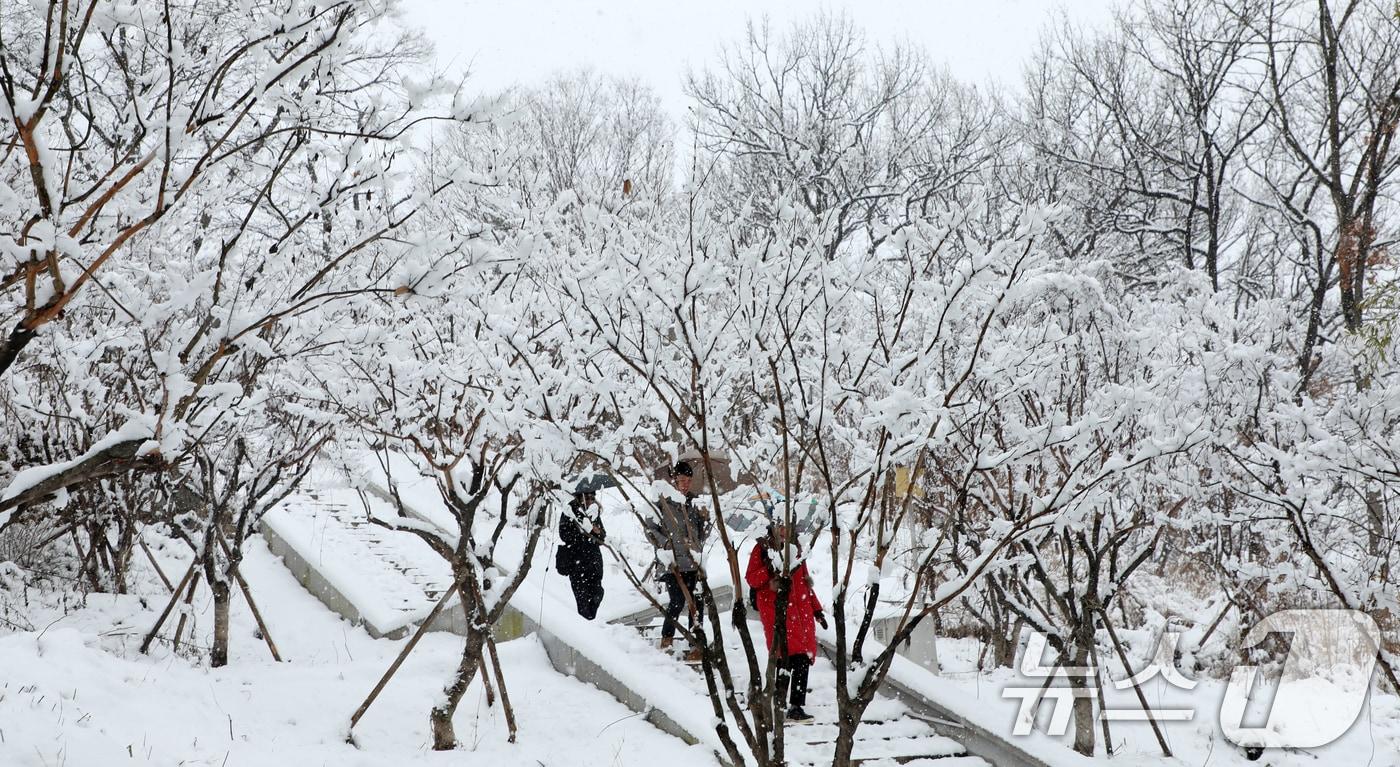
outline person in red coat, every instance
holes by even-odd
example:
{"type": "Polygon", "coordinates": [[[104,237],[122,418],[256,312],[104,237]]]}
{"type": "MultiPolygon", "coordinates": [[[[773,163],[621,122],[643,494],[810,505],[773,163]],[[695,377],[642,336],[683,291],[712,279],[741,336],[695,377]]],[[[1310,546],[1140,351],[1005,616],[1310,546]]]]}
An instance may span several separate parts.
{"type": "MultiPolygon", "coordinates": [[[[811,716],[804,711],[810,667],[817,655],[816,622],[827,628],[821,604],[813,591],[811,578],[805,563],[800,561],[800,552],[795,541],[790,544],[792,553],[791,562],[795,564],[787,597],[785,644],[786,658],[779,661],[780,666],[789,670],[791,675],[790,694],[791,707],[786,718],[796,721],[811,720],[811,716]]],[[[777,615],[776,607],[779,584],[779,573],[783,562],[782,547],[789,537],[785,525],[771,526],[768,535],[759,540],[751,553],[746,573],[746,581],[756,592],[757,607],[764,628],[769,651],[773,649],[777,615]]]]}

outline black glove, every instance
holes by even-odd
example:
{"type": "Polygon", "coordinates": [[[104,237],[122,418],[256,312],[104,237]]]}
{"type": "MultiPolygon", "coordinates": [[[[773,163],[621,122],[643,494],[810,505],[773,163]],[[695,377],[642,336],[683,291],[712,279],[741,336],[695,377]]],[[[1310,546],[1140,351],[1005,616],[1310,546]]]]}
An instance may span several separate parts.
{"type": "Polygon", "coordinates": [[[819,610],[815,612],[814,617],[817,623],[821,625],[823,629],[828,629],[829,627],[824,615],[823,611],[819,610]]]}

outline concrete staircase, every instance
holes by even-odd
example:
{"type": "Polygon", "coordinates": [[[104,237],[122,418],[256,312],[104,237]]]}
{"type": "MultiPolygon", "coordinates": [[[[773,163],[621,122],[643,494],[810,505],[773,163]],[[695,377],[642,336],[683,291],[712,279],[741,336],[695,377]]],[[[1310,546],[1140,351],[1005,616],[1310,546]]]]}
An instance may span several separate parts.
{"type": "MultiPolygon", "coordinates": [[[[985,759],[970,754],[967,748],[956,739],[938,733],[929,721],[898,700],[884,695],[877,697],[864,712],[861,725],[857,729],[852,755],[854,763],[862,767],[892,767],[911,764],[927,767],[992,767],[985,759]]],[[[824,653],[813,665],[809,673],[809,690],[805,710],[814,717],[812,721],[803,723],[789,722],[785,728],[785,757],[790,767],[802,767],[832,764],[838,731],[838,713],[835,691],[836,669],[824,653]]],[[[740,637],[730,629],[726,634],[730,667],[739,673],[746,668],[740,637]]],[[[639,620],[634,616],[632,625],[654,644],[658,643],[662,619],[639,620]]],[[[764,639],[761,624],[749,622],[749,632],[761,649],[764,639]]],[[[679,638],[675,647],[684,649],[685,641],[679,638]]],[[[698,663],[692,666],[699,673],[698,663]]]]}
{"type": "MultiPolygon", "coordinates": [[[[367,520],[365,505],[385,502],[347,489],[295,496],[265,516],[261,529],[272,552],[280,556],[299,581],[328,607],[378,637],[400,638],[416,627],[451,583],[449,568],[435,552],[410,533],[388,530],[367,520]]],[[[660,729],[688,743],[707,743],[721,762],[727,762],[715,739],[703,682],[680,669],[677,674],[688,683],[646,675],[615,659],[616,630],[628,627],[655,644],[660,628],[659,612],[651,607],[602,627],[581,620],[560,601],[543,610],[524,602],[492,630],[499,642],[536,633],[556,669],[611,694],[660,729]]],[[[853,755],[860,767],[1046,767],[1044,762],[1012,743],[966,721],[917,693],[895,683],[866,710],[853,755]]],[[[789,724],[786,731],[787,759],[791,765],[830,765],[837,731],[834,667],[825,655],[812,667],[807,709],[814,721],[789,724]]],[[[733,669],[745,668],[737,634],[728,630],[733,669]]],[[[450,609],[429,629],[462,632],[450,609]]],[[[732,606],[732,589],[720,586],[713,591],[721,614],[732,606]]],[[[763,631],[755,622],[749,629],[761,647],[763,631]]]]}
{"type": "MultiPolygon", "coordinates": [[[[426,544],[412,535],[387,529],[369,521],[360,494],[347,489],[294,495],[263,517],[261,530],[272,552],[281,557],[306,588],[348,621],[363,625],[373,637],[402,637],[429,612],[452,582],[449,566],[426,544]]],[[[369,496],[370,504],[383,503],[369,496]]]]}

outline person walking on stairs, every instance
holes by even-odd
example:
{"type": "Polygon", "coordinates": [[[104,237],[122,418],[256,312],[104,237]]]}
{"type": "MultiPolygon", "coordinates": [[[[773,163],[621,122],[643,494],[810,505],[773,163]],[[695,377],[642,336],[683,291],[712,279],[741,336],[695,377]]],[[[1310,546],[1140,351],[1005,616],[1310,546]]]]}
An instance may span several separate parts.
{"type": "Polygon", "coordinates": [[[601,550],[606,534],[601,517],[601,510],[593,493],[574,493],[567,510],[561,515],[559,530],[561,543],[556,556],[556,570],[569,578],[579,615],[589,621],[595,618],[603,597],[603,561],[601,550]]]}
{"type": "Polygon", "coordinates": [[[787,561],[793,565],[787,596],[785,620],[785,658],[779,659],[778,664],[790,673],[790,706],[785,717],[793,722],[813,719],[804,709],[808,687],[809,670],[817,655],[816,623],[828,628],[821,604],[814,592],[811,578],[796,541],[789,541],[789,532],[785,525],[774,525],[752,550],[746,572],[746,581],[756,592],[757,607],[764,630],[769,651],[773,651],[776,629],[778,592],[784,560],[784,546],[788,546],[787,561]]]}
{"type": "MultiPolygon", "coordinates": [[[[705,510],[695,505],[692,490],[694,470],[688,462],[680,461],[670,469],[670,479],[681,500],[665,496],[658,502],[656,519],[646,520],[646,530],[648,537],[658,552],[657,577],[666,587],[668,600],[660,645],[662,650],[669,650],[673,643],[681,611],[687,611],[689,628],[692,632],[703,627],[704,612],[698,585],[702,569],[700,563],[701,553],[710,531],[710,520],[705,510]]],[[[698,662],[703,654],[703,647],[694,643],[685,657],[688,662],[698,662]]]]}

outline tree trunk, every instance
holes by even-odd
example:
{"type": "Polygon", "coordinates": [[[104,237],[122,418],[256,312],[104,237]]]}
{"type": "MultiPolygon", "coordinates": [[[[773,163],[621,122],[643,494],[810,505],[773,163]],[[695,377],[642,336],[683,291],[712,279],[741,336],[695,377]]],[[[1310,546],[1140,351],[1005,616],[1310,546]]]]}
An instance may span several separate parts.
{"type": "Polygon", "coordinates": [[[849,732],[843,721],[838,728],[838,737],[836,741],[832,763],[833,767],[850,767],[854,741],[854,728],[850,728],[849,732]]]}
{"type": "Polygon", "coordinates": [[[481,606],[477,597],[481,592],[480,584],[470,582],[466,579],[478,577],[478,573],[458,573],[457,577],[462,586],[459,592],[467,631],[461,658],[452,682],[444,687],[444,700],[430,711],[430,725],[434,750],[453,750],[457,745],[452,720],[459,703],[481,666],[484,646],[490,629],[481,613],[481,606]]]}
{"type": "Polygon", "coordinates": [[[456,674],[452,682],[444,690],[445,700],[431,710],[430,723],[434,750],[452,750],[457,746],[452,720],[459,703],[481,665],[482,651],[486,636],[485,632],[476,630],[469,621],[468,633],[456,674]]]}
{"type": "MultiPolygon", "coordinates": [[[[1071,686],[1074,691],[1073,709],[1075,733],[1074,750],[1082,755],[1093,757],[1095,749],[1095,740],[1093,700],[1088,685],[1088,677],[1076,674],[1069,677],[1071,686]]],[[[1080,639],[1075,641],[1073,657],[1068,665],[1080,669],[1089,667],[1089,656],[1088,645],[1080,639]]]]}
{"type": "Polygon", "coordinates": [[[231,592],[229,581],[225,578],[210,583],[214,606],[214,621],[213,638],[211,650],[211,667],[216,668],[228,665],[229,631],[231,592]]]}
{"type": "Polygon", "coordinates": [[[1011,667],[1015,666],[1015,656],[1023,623],[1019,618],[1007,626],[1008,615],[1001,613],[1001,618],[997,623],[992,637],[994,642],[993,648],[994,652],[993,662],[996,668],[1011,667]]]}
{"type": "Polygon", "coordinates": [[[135,534],[134,525],[118,517],[117,522],[119,533],[118,545],[115,552],[113,576],[118,594],[128,594],[127,574],[135,544],[135,534]]]}
{"type": "Polygon", "coordinates": [[[855,735],[868,702],[863,702],[860,696],[849,701],[846,707],[838,706],[838,731],[832,763],[833,767],[851,767],[855,735]]]}

